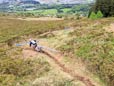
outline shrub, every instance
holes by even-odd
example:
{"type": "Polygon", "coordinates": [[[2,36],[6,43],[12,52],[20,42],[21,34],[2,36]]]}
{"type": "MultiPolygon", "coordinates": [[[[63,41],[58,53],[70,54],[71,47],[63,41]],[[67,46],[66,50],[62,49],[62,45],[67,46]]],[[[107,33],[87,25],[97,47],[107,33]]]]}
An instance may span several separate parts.
{"type": "Polygon", "coordinates": [[[58,18],[62,18],[63,16],[59,14],[57,14],[56,17],[58,18]]]}
{"type": "Polygon", "coordinates": [[[91,13],[89,18],[92,19],[97,19],[97,14],[96,16],[95,12],[93,12],[91,13]]]}
{"type": "Polygon", "coordinates": [[[102,18],[103,16],[102,12],[100,11],[98,11],[97,14],[97,18],[102,18]]]}

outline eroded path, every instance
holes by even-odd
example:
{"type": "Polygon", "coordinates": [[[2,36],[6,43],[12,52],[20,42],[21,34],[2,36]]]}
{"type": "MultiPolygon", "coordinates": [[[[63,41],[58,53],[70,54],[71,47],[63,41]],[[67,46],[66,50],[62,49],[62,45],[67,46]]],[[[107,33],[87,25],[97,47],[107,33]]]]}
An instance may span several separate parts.
{"type": "MultiPolygon", "coordinates": [[[[26,58],[33,58],[38,56],[39,57],[45,57],[45,58],[53,67],[58,68],[56,69],[60,71],[59,72],[61,71],[66,74],[64,75],[67,76],[67,75],[72,78],[72,81],[73,79],[75,83],[76,80],[80,81],[81,84],[79,85],[74,85],[77,86],[103,86],[102,84],[97,77],[92,74],[88,71],[87,70],[83,62],[80,61],[75,59],[75,61],[73,58],[73,60],[68,57],[63,57],[65,56],[59,53],[53,52],[47,50],[46,49],[44,53],[42,53],[36,52],[32,50],[27,47],[26,46],[23,50],[23,57],[26,58]]],[[[69,29],[67,30],[63,30],[55,31],[53,32],[54,36],[52,36],[44,38],[34,38],[39,40],[39,44],[45,46],[47,46],[53,49],[55,49],[60,46],[62,45],[71,39],[72,39],[72,37],[68,37],[68,34],[73,31],[73,29],[69,29]]]]}

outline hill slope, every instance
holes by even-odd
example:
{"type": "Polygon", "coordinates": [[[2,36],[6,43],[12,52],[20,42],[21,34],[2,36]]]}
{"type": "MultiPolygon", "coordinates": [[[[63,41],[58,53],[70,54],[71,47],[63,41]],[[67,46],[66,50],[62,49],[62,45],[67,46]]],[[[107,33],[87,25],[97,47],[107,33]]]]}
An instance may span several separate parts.
{"type": "Polygon", "coordinates": [[[57,21],[28,21],[15,19],[11,19],[1,18],[2,23],[0,23],[1,30],[0,47],[1,45],[0,52],[0,78],[1,82],[0,85],[5,86],[14,86],[19,85],[26,86],[51,86],[49,85],[56,86],[62,86],[60,85],[67,86],[77,86],[75,85],[82,86],[92,86],[91,83],[95,85],[96,86],[105,86],[103,81],[102,80],[106,81],[106,85],[108,82],[108,86],[113,86],[113,77],[112,79],[114,73],[113,70],[113,42],[114,34],[110,32],[105,31],[106,27],[112,23],[114,23],[113,18],[94,20],[83,19],[79,20],[70,20],[65,21],[61,20],[57,21]],[[51,52],[53,51],[50,52],[51,56],[48,54],[36,52],[30,49],[28,45],[23,46],[19,47],[15,46],[15,43],[25,43],[25,40],[31,38],[39,40],[39,44],[43,45],[56,50],[61,51],[61,53],[51,52]],[[45,33],[46,31],[46,34],[42,34],[40,33],[45,33]],[[99,75],[101,78],[99,79],[98,77],[99,75]],[[59,30],[62,29],[64,30],[59,30]],[[52,31],[55,30],[57,31],[52,31]],[[7,33],[7,38],[6,36],[7,33]]]}

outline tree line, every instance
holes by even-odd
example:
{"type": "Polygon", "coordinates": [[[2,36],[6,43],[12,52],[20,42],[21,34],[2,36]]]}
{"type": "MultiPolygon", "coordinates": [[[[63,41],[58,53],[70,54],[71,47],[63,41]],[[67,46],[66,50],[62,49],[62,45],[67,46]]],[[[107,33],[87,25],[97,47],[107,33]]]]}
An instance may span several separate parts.
{"type": "Polygon", "coordinates": [[[92,12],[98,13],[96,12],[101,11],[104,17],[107,17],[114,16],[114,0],[96,0],[96,1],[95,5],[90,9],[89,17],[92,12]]]}

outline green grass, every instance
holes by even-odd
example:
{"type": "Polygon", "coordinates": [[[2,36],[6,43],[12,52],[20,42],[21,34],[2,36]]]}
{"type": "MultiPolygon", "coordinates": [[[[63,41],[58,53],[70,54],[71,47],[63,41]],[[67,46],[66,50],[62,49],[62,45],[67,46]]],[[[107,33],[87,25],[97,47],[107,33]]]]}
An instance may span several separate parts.
{"type": "Polygon", "coordinates": [[[48,9],[50,10],[46,10],[42,13],[47,15],[52,14],[56,14],[57,12],[57,10],[55,9],[48,9]]]}
{"type": "Polygon", "coordinates": [[[62,9],[64,13],[66,13],[72,9],[70,8],[64,8],[66,9],[62,9]]]}
{"type": "Polygon", "coordinates": [[[26,11],[26,13],[28,13],[39,14],[48,15],[53,15],[57,13],[57,10],[55,9],[47,9],[45,10],[38,10],[30,11],[26,11]]]}
{"type": "Polygon", "coordinates": [[[57,14],[57,10],[55,9],[45,9],[43,10],[37,10],[29,11],[21,12],[17,12],[18,14],[23,13],[32,13],[36,15],[38,14],[43,15],[56,15],[57,14]]]}
{"type": "MultiPolygon", "coordinates": [[[[30,13],[43,15],[56,15],[57,14],[57,10],[55,9],[45,9],[43,10],[36,10],[23,12],[16,12],[19,13],[30,13]]],[[[66,8],[62,9],[64,14],[65,13],[66,13],[72,9],[70,8],[66,8]]]]}

